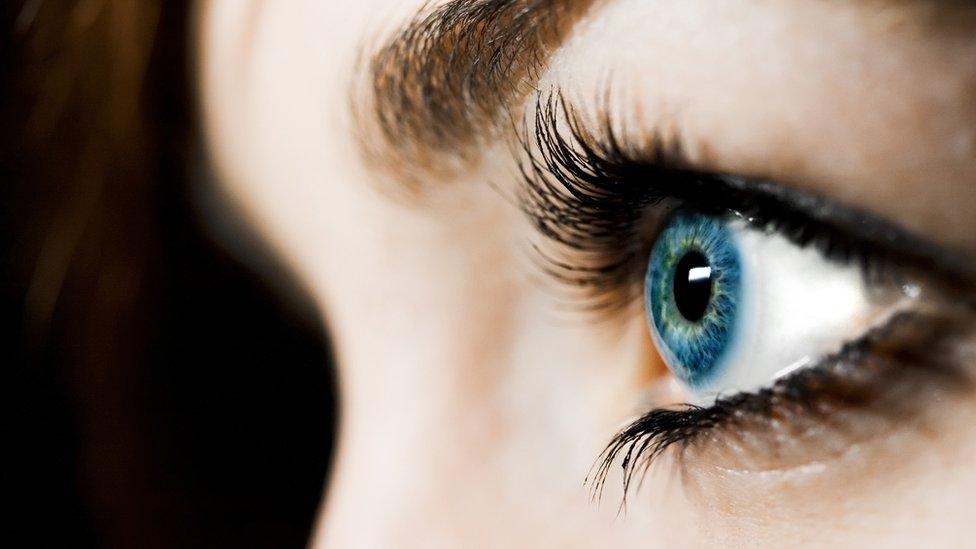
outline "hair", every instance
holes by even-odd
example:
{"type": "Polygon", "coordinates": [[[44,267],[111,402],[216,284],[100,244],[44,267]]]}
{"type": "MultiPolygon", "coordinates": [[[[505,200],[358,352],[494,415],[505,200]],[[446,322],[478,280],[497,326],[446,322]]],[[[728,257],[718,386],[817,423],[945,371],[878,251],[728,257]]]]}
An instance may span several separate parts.
{"type": "Polygon", "coordinates": [[[5,3],[0,12],[7,43],[0,74],[5,84],[1,121],[3,253],[2,290],[8,352],[14,373],[12,423],[22,454],[16,477],[26,529],[38,545],[170,547],[215,542],[243,545],[287,545],[304,543],[314,515],[331,449],[331,385],[321,327],[307,310],[297,310],[206,235],[192,200],[207,178],[194,98],[191,31],[193,10],[190,0],[78,0],[59,2],[24,0],[5,3]]]}

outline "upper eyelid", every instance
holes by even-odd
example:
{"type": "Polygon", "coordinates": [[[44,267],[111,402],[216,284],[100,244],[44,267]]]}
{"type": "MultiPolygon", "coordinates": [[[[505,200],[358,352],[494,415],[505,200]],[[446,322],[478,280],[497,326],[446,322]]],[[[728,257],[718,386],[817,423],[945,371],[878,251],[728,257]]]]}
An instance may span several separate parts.
{"type": "Polygon", "coordinates": [[[807,222],[814,222],[829,226],[830,230],[855,238],[861,246],[868,246],[896,257],[904,266],[909,265],[948,280],[958,286],[971,286],[976,278],[976,266],[965,253],[949,250],[888,220],[861,209],[840,204],[823,197],[773,181],[753,179],[740,176],[723,174],[708,174],[712,184],[725,186],[729,190],[742,192],[748,201],[769,200],[802,216],[807,222]]]}
{"type": "MultiPolygon", "coordinates": [[[[613,112],[608,105],[600,114],[596,131],[587,126],[569,102],[554,88],[547,93],[539,92],[530,115],[534,124],[515,129],[522,151],[529,159],[529,165],[535,176],[552,177],[562,186],[602,184],[600,178],[620,177],[623,182],[642,186],[647,195],[657,194],[657,201],[669,198],[702,207],[702,197],[709,197],[707,206],[743,215],[754,225],[765,225],[767,221],[750,216],[771,205],[821,229],[852,240],[873,258],[884,258],[902,268],[913,268],[927,276],[935,276],[950,290],[958,290],[969,301],[976,286],[976,263],[968,254],[945,248],[890,221],[860,208],[844,205],[819,195],[771,180],[695,170],[677,146],[665,146],[660,138],[652,133],[636,147],[624,142],[606,113],[613,112]],[[643,169],[681,175],[681,185],[669,185],[643,176],[641,182],[627,181],[628,174],[643,169]]],[[[524,167],[523,186],[532,186],[531,175],[524,167]]],[[[570,191],[560,199],[573,201],[575,189],[563,189],[570,191]]],[[[580,242],[577,249],[587,249],[585,242],[580,242]]],[[[538,214],[530,207],[528,211],[530,217],[538,214]]]]}

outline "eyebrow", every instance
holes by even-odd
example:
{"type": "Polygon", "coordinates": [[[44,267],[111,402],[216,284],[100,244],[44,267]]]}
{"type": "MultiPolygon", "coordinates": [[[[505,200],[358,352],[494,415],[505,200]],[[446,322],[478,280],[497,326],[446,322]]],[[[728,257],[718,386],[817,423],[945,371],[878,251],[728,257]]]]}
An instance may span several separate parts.
{"type": "MultiPolygon", "coordinates": [[[[399,183],[390,191],[414,194],[430,178],[447,180],[479,158],[479,148],[493,143],[507,120],[514,122],[518,115],[512,110],[535,91],[540,76],[555,50],[568,38],[575,25],[596,5],[596,0],[448,0],[439,6],[429,2],[378,48],[365,48],[361,58],[364,79],[355,81],[350,94],[350,104],[355,123],[353,132],[369,167],[394,173],[399,183]]],[[[939,21],[954,7],[976,8],[975,0],[896,0],[893,4],[928,5],[938,7],[939,21]]],[[[892,0],[879,0],[881,6],[892,0]]]]}
{"type": "MultiPolygon", "coordinates": [[[[589,0],[452,0],[439,7],[423,9],[370,58],[367,71],[368,103],[365,109],[356,108],[361,133],[369,137],[360,140],[369,157],[401,168],[408,166],[432,173],[438,157],[448,156],[471,159],[474,147],[489,140],[491,131],[510,105],[531,92],[547,59],[593,2],[589,0]]],[[[354,99],[362,96],[359,89],[353,89],[354,99]]]]}

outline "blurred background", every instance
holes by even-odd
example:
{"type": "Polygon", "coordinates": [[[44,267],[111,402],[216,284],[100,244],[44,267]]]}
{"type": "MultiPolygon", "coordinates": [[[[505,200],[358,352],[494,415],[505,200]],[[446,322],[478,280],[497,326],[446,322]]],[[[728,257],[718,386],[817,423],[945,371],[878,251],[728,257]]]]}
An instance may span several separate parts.
{"type": "Polygon", "coordinates": [[[0,9],[3,38],[0,79],[3,83],[0,208],[2,357],[8,376],[4,429],[9,463],[3,468],[4,546],[59,547],[303,547],[327,482],[335,422],[334,382],[324,328],[302,289],[228,207],[208,170],[197,121],[190,35],[192,2],[137,0],[7,0],[0,9]]]}

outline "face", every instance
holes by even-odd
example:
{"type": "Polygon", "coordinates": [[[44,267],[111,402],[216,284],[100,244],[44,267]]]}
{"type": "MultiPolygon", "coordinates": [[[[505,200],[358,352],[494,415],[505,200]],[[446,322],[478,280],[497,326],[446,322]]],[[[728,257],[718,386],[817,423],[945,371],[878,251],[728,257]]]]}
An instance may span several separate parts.
{"type": "Polygon", "coordinates": [[[818,1],[454,1],[359,0],[355,2],[207,0],[198,12],[201,95],[212,157],[231,206],[243,212],[303,280],[325,317],[336,358],[342,400],[338,449],[314,543],[323,547],[459,546],[596,547],[966,544],[973,533],[969,498],[976,490],[976,339],[974,322],[976,215],[976,8],[961,2],[913,0],[818,1]]]}

